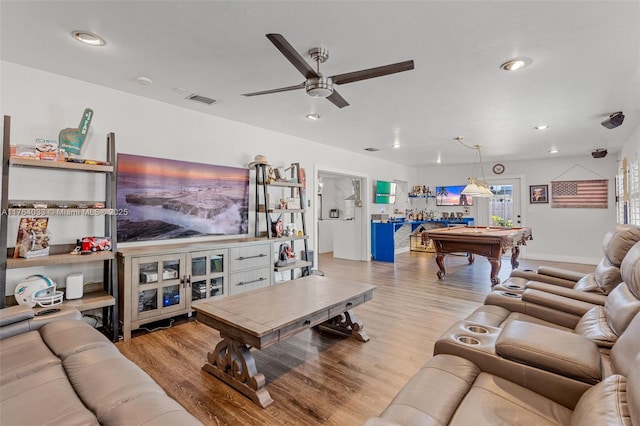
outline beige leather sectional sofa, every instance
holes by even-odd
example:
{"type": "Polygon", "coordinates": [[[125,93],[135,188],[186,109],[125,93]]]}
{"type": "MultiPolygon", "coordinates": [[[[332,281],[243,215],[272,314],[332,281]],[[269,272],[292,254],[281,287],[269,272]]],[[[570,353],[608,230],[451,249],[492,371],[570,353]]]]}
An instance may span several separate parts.
{"type": "Polygon", "coordinates": [[[49,425],[199,425],[202,424],[170,397],[142,370],[124,357],[110,341],[96,330],[81,320],[73,319],[38,322],[32,311],[22,306],[3,309],[0,319],[0,326],[13,336],[0,340],[0,426],[49,425]]]}
{"type": "Polygon", "coordinates": [[[380,416],[368,420],[365,426],[392,425],[619,425],[640,426],[640,242],[635,242],[626,252],[618,267],[622,283],[614,285],[598,300],[571,298],[572,292],[585,294],[584,289],[565,289],[571,292],[561,295],[526,286],[519,292],[507,294],[509,289],[498,289],[487,297],[485,304],[464,320],[456,323],[439,338],[434,347],[434,356],[400,391],[380,416]]]}

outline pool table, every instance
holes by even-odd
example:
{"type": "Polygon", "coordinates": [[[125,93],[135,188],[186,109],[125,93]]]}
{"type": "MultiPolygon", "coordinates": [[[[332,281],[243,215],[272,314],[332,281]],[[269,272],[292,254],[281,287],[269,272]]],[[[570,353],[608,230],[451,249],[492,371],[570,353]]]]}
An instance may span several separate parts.
{"type": "Polygon", "coordinates": [[[468,253],[468,260],[471,265],[474,261],[474,254],[486,256],[491,265],[491,271],[490,276],[492,287],[500,283],[498,275],[501,265],[501,256],[511,249],[511,260],[512,268],[518,268],[519,245],[526,245],[526,241],[532,239],[531,229],[526,227],[517,228],[461,226],[457,227],[429,230],[425,231],[427,237],[433,241],[436,252],[436,262],[439,268],[437,275],[439,279],[444,279],[446,272],[444,260],[447,253],[453,253],[464,252],[468,253]]]}

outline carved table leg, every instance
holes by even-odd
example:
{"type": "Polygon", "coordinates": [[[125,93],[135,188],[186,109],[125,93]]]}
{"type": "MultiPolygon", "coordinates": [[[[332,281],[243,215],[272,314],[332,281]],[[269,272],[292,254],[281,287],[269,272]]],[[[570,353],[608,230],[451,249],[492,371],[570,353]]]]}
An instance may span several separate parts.
{"type": "Polygon", "coordinates": [[[499,258],[488,258],[489,263],[490,261],[491,267],[491,271],[490,275],[491,279],[492,287],[500,283],[500,280],[498,276],[501,266],[501,259],[499,258]]]}
{"type": "Polygon", "coordinates": [[[516,245],[512,248],[512,252],[511,261],[512,269],[516,269],[519,265],[518,259],[520,251],[518,245],[516,245]]]}
{"type": "Polygon", "coordinates": [[[330,319],[327,321],[318,325],[319,330],[334,332],[343,335],[353,337],[363,342],[369,341],[370,339],[366,332],[363,329],[364,327],[362,323],[357,321],[354,314],[351,310],[347,310],[342,314],[330,319]]]}
{"type": "Polygon", "coordinates": [[[435,259],[437,264],[439,268],[439,270],[437,273],[437,275],[439,279],[443,279],[445,276],[446,272],[445,265],[444,261],[445,255],[444,253],[437,253],[435,259]]]}
{"type": "Polygon", "coordinates": [[[207,361],[201,369],[213,375],[234,388],[249,398],[262,408],[266,408],[274,402],[265,387],[266,380],[263,374],[257,372],[255,361],[248,346],[229,337],[221,333],[222,341],[217,344],[213,352],[207,353],[207,361]]]}
{"type": "Polygon", "coordinates": [[[473,264],[475,259],[475,257],[473,253],[467,253],[468,257],[468,262],[469,264],[473,264]]]}

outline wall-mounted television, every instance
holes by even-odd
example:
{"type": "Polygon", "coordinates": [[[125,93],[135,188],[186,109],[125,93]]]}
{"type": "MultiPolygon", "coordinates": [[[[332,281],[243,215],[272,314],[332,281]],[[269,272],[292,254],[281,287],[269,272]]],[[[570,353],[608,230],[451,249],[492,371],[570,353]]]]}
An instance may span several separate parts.
{"type": "Polygon", "coordinates": [[[378,180],[376,183],[374,203],[379,204],[394,204],[395,202],[397,184],[394,182],[390,182],[378,180]]]}
{"type": "Polygon", "coordinates": [[[459,185],[457,186],[436,186],[436,190],[435,194],[437,206],[469,206],[473,205],[473,201],[472,196],[463,194],[461,193],[465,186],[466,185],[459,185]]]}
{"type": "Polygon", "coordinates": [[[125,154],[119,153],[117,157],[117,198],[116,203],[118,212],[125,212],[117,217],[117,233],[119,242],[159,240],[210,235],[240,235],[248,233],[249,183],[249,169],[125,154]]]}

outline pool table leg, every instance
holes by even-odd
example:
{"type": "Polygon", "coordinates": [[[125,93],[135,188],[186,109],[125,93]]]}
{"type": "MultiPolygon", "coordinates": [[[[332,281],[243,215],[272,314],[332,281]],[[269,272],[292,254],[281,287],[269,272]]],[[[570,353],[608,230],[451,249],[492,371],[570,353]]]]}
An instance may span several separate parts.
{"type": "Polygon", "coordinates": [[[514,269],[518,268],[519,264],[518,259],[520,253],[519,246],[517,245],[515,245],[512,250],[511,262],[512,268],[513,269],[514,269]]]}
{"type": "Polygon", "coordinates": [[[488,258],[488,260],[491,265],[491,273],[490,275],[491,279],[492,287],[499,284],[500,283],[500,279],[498,276],[501,266],[501,259],[499,258],[488,258]]]}
{"type": "Polygon", "coordinates": [[[435,259],[437,264],[439,268],[439,270],[437,273],[437,275],[439,279],[443,279],[444,278],[446,273],[444,259],[446,254],[442,253],[437,253],[435,259]]]}

